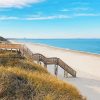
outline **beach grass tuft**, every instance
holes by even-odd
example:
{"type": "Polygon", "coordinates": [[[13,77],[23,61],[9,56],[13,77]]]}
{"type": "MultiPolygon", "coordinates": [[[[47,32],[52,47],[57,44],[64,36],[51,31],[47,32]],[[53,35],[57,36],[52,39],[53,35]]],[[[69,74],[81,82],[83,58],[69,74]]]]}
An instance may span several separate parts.
{"type": "MultiPolygon", "coordinates": [[[[14,54],[10,52],[6,52],[2,54],[2,55],[0,66],[0,100],[85,100],[85,99],[74,86],[71,85],[60,80],[56,77],[50,74],[46,69],[39,65],[33,62],[31,62],[27,59],[25,58],[23,59],[19,57],[20,58],[16,58],[10,59],[9,54],[9,53],[13,55],[14,54]],[[3,55],[7,57],[5,62],[5,60],[4,60],[3,55]],[[2,62],[3,59],[4,62],[2,62]]],[[[14,51],[15,55],[17,54],[14,51]]]]}

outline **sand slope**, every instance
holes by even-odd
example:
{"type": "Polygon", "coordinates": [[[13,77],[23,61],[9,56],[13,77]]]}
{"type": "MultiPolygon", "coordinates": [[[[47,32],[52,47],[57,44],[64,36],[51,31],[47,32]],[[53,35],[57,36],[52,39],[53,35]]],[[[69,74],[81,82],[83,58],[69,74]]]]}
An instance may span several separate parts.
{"type": "MultiPolygon", "coordinates": [[[[63,75],[63,71],[59,66],[59,72],[58,70],[59,74],[58,77],[65,81],[66,81],[76,86],[83,95],[87,97],[88,100],[100,100],[100,55],[91,54],[87,53],[84,53],[76,51],[68,50],[57,48],[52,47],[45,45],[38,44],[26,43],[26,46],[30,48],[33,53],[40,53],[46,56],[47,57],[58,57],[60,58],[70,66],[76,70],[77,72],[77,78],[71,78],[73,77],[68,78],[64,78],[63,75]]],[[[54,66],[52,65],[50,66],[48,66],[49,71],[53,74],[54,74],[54,66]]]]}
{"type": "MultiPolygon", "coordinates": [[[[65,78],[63,77],[64,71],[59,66],[58,74],[58,78],[59,78],[72,84],[78,88],[81,93],[82,94],[87,97],[87,100],[100,100],[100,55],[98,55],[82,52],[64,49],[52,47],[45,45],[39,44],[25,43],[26,46],[30,48],[30,50],[34,53],[40,53],[46,56],[47,57],[58,57],[60,58],[70,66],[77,71],[77,78],[73,78],[69,76],[71,78],[65,78]]],[[[54,73],[54,65],[50,65],[49,67],[48,65],[48,71],[52,73],[53,75],[54,73]]],[[[12,43],[16,43],[17,42],[11,41],[12,43]]]]}

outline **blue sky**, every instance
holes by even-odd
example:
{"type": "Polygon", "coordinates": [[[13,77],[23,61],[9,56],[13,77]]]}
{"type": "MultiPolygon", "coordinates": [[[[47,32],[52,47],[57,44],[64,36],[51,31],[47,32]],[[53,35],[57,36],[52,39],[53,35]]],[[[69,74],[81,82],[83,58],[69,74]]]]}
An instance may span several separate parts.
{"type": "Polygon", "coordinates": [[[0,36],[8,37],[25,38],[100,38],[100,1],[98,0],[0,0],[0,36]]]}

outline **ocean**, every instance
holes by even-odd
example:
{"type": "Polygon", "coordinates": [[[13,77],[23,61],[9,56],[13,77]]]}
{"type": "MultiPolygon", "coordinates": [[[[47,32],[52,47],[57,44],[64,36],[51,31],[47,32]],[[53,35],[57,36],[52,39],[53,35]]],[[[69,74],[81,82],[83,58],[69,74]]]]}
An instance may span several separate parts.
{"type": "Polygon", "coordinates": [[[97,54],[100,54],[100,39],[15,39],[16,41],[23,42],[35,43],[46,44],[46,45],[58,47],[68,49],[81,51],[86,52],[97,54]]]}

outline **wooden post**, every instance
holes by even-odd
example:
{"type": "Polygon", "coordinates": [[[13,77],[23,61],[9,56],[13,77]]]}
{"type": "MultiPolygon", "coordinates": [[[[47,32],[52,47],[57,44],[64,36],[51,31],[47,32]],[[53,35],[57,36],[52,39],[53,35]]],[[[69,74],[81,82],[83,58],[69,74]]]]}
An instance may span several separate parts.
{"type": "Polygon", "coordinates": [[[28,47],[27,49],[27,54],[28,52],[28,47]]]}
{"type": "Polygon", "coordinates": [[[44,63],[44,66],[47,70],[47,65],[48,64],[44,63]]]}
{"type": "Polygon", "coordinates": [[[23,46],[22,54],[24,57],[24,44],[23,46]]]}
{"type": "Polygon", "coordinates": [[[55,74],[57,77],[58,71],[58,65],[55,65],[55,74]]]}
{"type": "Polygon", "coordinates": [[[39,60],[37,60],[37,64],[39,64],[39,60]]]}
{"type": "Polygon", "coordinates": [[[39,61],[40,66],[41,65],[41,61],[39,61]]]}
{"type": "Polygon", "coordinates": [[[11,47],[11,51],[12,53],[12,49],[11,47]]]}
{"type": "Polygon", "coordinates": [[[68,78],[68,72],[64,70],[64,77],[67,78],[68,78]]]}

